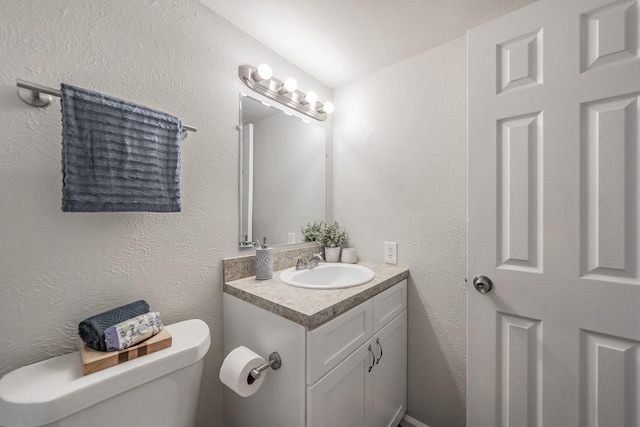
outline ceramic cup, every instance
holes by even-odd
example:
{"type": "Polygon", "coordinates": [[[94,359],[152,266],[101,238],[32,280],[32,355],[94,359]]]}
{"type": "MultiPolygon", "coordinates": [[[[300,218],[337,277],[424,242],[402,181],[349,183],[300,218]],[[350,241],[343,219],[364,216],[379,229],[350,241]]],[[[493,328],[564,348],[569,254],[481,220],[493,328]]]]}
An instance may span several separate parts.
{"type": "Polygon", "coordinates": [[[342,251],[341,261],[344,263],[350,263],[352,264],[357,262],[357,256],[355,248],[343,248],[342,251]]]}

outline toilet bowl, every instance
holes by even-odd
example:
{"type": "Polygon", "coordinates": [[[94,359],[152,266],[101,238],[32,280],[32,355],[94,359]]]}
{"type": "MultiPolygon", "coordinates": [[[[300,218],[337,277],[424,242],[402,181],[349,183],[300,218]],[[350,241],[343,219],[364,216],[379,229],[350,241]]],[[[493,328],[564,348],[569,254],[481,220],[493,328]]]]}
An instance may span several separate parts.
{"type": "Polygon", "coordinates": [[[172,336],[172,347],[155,352],[86,376],[82,376],[82,360],[79,352],[71,353],[20,368],[0,379],[0,427],[101,427],[124,426],[183,427],[194,426],[204,357],[210,347],[210,334],[208,326],[201,320],[193,319],[165,326],[172,336]]]}

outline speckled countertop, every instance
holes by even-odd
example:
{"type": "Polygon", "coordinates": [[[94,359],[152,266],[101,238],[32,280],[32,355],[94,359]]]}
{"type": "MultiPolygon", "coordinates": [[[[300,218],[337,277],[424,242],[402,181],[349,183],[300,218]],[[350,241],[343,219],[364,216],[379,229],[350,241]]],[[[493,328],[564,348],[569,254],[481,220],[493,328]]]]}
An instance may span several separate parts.
{"type": "Polygon", "coordinates": [[[299,288],[287,285],[279,280],[280,271],[275,271],[272,280],[257,280],[253,277],[249,277],[224,283],[224,292],[229,294],[295,322],[309,329],[313,329],[354,307],[408,277],[409,272],[407,268],[395,265],[358,262],[358,264],[372,269],[376,275],[372,282],[362,285],[345,289],[323,290],[299,288]]]}

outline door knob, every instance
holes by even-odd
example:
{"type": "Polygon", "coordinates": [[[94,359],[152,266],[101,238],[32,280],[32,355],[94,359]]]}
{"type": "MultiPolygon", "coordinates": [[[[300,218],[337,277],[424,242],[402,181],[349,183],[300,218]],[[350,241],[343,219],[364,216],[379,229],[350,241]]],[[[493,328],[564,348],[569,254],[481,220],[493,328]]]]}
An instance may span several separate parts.
{"type": "Polygon", "coordinates": [[[491,291],[493,287],[492,281],[489,277],[482,275],[477,275],[473,280],[473,284],[476,290],[482,294],[485,294],[491,291]]]}

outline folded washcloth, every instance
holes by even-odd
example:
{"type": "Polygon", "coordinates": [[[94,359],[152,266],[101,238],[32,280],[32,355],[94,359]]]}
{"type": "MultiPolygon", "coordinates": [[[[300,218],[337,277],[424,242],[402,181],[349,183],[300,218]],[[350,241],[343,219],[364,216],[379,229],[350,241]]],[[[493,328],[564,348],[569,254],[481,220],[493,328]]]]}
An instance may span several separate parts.
{"type": "Polygon", "coordinates": [[[155,335],[161,331],[163,327],[159,312],[150,312],[125,321],[112,326],[106,329],[104,333],[105,337],[106,351],[112,351],[122,350],[137,344],[155,335]]]}
{"type": "Polygon", "coordinates": [[[105,338],[105,330],[110,327],[124,321],[149,312],[150,311],[148,303],[143,300],[141,300],[95,315],[84,320],[79,325],[79,335],[89,348],[99,351],[106,351],[105,338]]]}
{"type": "Polygon", "coordinates": [[[160,212],[179,212],[181,208],[180,199],[180,148],[182,125],[178,118],[168,114],[126,101],[62,83],[61,91],[63,138],[62,156],[63,188],[62,211],[69,212],[141,211],[160,212]]]}

